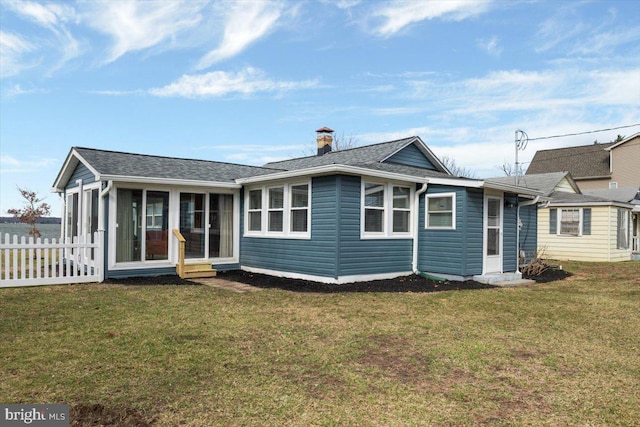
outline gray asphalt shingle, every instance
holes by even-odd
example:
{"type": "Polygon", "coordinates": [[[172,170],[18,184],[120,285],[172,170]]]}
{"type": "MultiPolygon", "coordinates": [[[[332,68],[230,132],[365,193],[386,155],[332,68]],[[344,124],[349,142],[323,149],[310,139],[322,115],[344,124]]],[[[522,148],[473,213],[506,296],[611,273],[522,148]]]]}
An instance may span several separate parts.
{"type": "Polygon", "coordinates": [[[612,143],[595,144],[537,151],[527,170],[526,175],[554,172],[570,172],[574,179],[593,177],[610,176],[610,171],[609,158],[610,152],[605,149],[616,143],[612,143]]]}

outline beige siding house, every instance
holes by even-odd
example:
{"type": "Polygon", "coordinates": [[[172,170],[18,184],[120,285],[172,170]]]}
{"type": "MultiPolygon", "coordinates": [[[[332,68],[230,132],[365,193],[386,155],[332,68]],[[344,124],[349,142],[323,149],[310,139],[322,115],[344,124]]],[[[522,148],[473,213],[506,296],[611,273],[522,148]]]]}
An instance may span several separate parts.
{"type": "Polygon", "coordinates": [[[588,145],[537,151],[526,173],[528,175],[555,172],[569,172],[581,190],[609,189],[627,187],[640,188],[640,133],[636,133],[618,142],[602,143],[596,143],[588,145]]]}
{"type": "Polygon", "coordinates": [[[609,183],[609,188],[618,188],[631,186],[640,187],[640,133],[637,133],[606,149],[610,154],[610,169],[611,175],[609,183]]]}
{"type": "MultiPolygon", "coordinates": [[[[640,260],[640,194],[637,188],[630,187],[614,189],[581,190],[568,172],[556,172],[540,174],[527,174],[519,179],[519,185],[538,190],[545,195],[538,207],[537,249],[544,258],[560,260],[599,261],[628,261],[634,259],[640,260]]],[[[514,177],[503,177],[493,179],[506,184],[514,182],[514,177]]]]}

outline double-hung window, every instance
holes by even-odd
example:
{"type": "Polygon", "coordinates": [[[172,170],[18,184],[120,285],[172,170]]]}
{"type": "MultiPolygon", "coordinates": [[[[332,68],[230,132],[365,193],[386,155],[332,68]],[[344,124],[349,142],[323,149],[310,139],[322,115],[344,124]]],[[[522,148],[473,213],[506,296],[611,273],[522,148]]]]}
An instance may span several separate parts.
{"type": "Polygon", "coordinates": [[[456,193],[438,193],[436,194],[430,194],[426,196],[426,211],[425,228],[429,229],[456,230],[456,220],[455,216],[456,208],[456,193]]]}
{"type": "Polygon", "coordinates": [[[265,186],[249,189],[246,194],[245,203],[247,207],[245,221],[245,236],[262,237],[310,238],[310,210],[311,187],[309,182],[306,183],[286,184],[275,186],[265,186]]]}
{"type": "Polygon", "coordinates": [[[256,189],[248,191],[248,214],[247,227],[248,231],[254,231],[261,232],[262,216],[262,189],[256,189]]]}
{"type": "Polygon", "coordinates": [[[571,209],[560,209],[560,220],[559,218],[560,226],[560,230],[559,234],[564,235],[569,235],[576,236],[580,235],[580,208],[573,208],[571,209]]]}
{"type": "Polygon", "coordinates": [[[395,237],[402,238],[410,237],[411,231],[411,216],[413,189],[408,186],[397,185],[393,183],[371,182],[363,181],[362,186],[361,223],[361,237],[366,238],[391,238],[395,237]]]}

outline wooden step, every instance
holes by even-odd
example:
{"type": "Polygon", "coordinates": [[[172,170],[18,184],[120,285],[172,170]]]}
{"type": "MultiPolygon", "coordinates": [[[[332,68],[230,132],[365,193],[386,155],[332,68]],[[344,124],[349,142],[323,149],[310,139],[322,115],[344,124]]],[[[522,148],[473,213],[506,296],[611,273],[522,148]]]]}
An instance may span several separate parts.
{"type": "Polygon", "coordinates": [[[215,277],[217,273],[210,263],[197,263],[195,264],[185,264],[181,275],[179,267],[177,267],[177,272],[181,278],[192,278],[215,277]]]}

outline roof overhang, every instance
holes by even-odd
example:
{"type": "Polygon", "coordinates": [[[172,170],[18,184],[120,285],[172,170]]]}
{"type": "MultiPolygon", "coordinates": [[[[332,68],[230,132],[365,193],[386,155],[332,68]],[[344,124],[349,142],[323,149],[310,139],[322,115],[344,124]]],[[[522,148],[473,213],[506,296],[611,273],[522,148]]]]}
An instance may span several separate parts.
{"type": "Polygon", "coordinates": [[[483,188],[506,192],[511,193],[528,196],[542,196],[543,192],[533,189],[525,187],[488,181],[482,181],[481,187],[483,188]]]}
{"type": "Polygon", "coordinates": [[[622,207],[620,208],[632,209],[635,211],[634,205],[626,203],[611,201],[602,201],[580,202],[555,202],[551,201],[545,206],[554,207],[584,207],[605,206],[622,207]]]}
{"type": "Polygon", "coordinates": [[[248,184],[282,180],[301,177],[342,174],[362,176],[362,175],[393,180],[423,183],[431,182],[429,178],[396,173],[381,171],[355,166],[338,164],[331,164],[296,170],[279,172],[258,176],[236,179],[236,183],[243,185],[248,184]]]}
{"type": "Polygon", "coordinates": [[[140,183],[162,185],[198,187],[214,187],[221,188],[238,189],[242,187],[239,183],[232,182],[206,181],[198,180],[172,179],[168,178],[147,177],[139,176],[103,175],[98,175],[96,180],[107,181],[112,181],[115,183],[140,183]]]}

